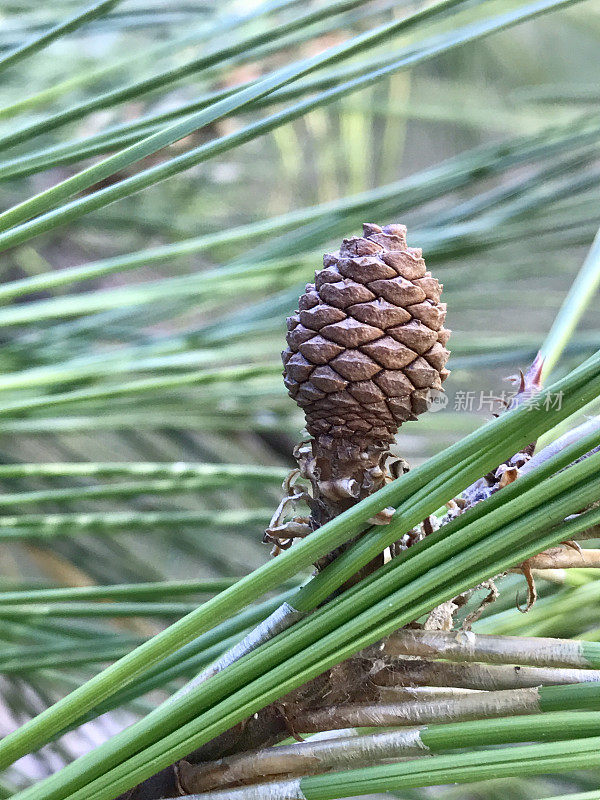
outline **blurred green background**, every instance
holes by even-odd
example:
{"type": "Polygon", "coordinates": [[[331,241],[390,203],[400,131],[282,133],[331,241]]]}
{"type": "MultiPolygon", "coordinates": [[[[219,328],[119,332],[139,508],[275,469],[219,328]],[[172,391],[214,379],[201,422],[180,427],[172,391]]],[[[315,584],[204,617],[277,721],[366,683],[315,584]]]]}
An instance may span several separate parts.
{"type": "MultiPolygon", "coordinates": [[[[452,336],[447,408],[402,427],[395,449],[414,465],[469,432],[502,408],[498,399],[512,387],[504,379],[526,367],[543,341],[599,227],[600,7],[594,2],[541,4],[551,13],[493,32],[533,3],[465,2],[341,63],[327,66],[71,194],[76,205],[143,171],[174,164],[173,176],[89,213],[49,222],[37,235],[9,238],[22,218],[0,217],[1,269],[0,303],[0,486],[1,590],[164,581],[216,581],[243,575],[269,557],[260,535],[279,499],[281,479],[292,465],[291,449],[302,436],[303,418],[283,389],[279,357],[288,313],[325,252],[360,230],[361,221],[407,224],[409,245],[422,247],[428,266],[442,282],[452,336]],[[321,93],[401,57],[406,64],[364,88],[324,103],[321,93]],[[297,118],[238,144],[243,129],[298,102],[308,106],[297,118]],[[189,168],[177,167],[179,158],[214,141],[220,145],[189,168]],[[494,34],[478,39],[479,25],[494,34]]],[[[0,207],[7,210],[192,113],[211,97],[246,83],[420,9],[421,4],[400,2],[181,2],[127,0],[6,69],[0,77],[0,207]]],[[[101,602],[33,603],[12,614],[0,603],[2,726],[7,731],[89,677],[102,665],[196,605],[206,592],[156,589],[114,611],[101,602]]],[[[22,762],[6,776],[10,785],[25,785],[98,742],[156,701],[152,694],[99,719],[22,762]]],[[[23,0],[5,0],[0,11],[0,59],[82,9],[78,3],[58,0],[49,6],[23,0]]],[[[567,617],[558,608],[527,620],[513,610],[517,579],[506,581],[495,630],[595,637],[600,615],[592,603],[567,617]]],[[[547,780],[489,782],[474,788],[406,792],[405,798],[530,798],[597,787],[598,775],[584,773],[547,780]]],[[[553,374],[561,375],[600,345],[598,301],[592,303],[553,374]]],[[[541,593],[572,593],[577,587],[547,585],[541,593]]],[[[68,196],[53,199],[52,208],[66,208],[68,196]]],[[[22,221],[44,210],[33,205],[22,221]]]]}

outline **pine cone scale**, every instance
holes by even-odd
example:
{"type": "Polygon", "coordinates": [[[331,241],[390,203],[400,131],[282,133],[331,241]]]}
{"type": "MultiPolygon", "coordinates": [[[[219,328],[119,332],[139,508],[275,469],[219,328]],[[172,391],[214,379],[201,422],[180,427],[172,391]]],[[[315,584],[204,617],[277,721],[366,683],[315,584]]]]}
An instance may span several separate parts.
{"type": "Polygon", "coordinates": [[[378,298],[370,303],[360,304],[354,305],[348,308],[348,312],[355,319],[361,322],[375,326],[383,330],[387,330],[391,326],[398,325],[408,322],[411,318],[410,314],[403,308],[396,306],[382,298],[378,298]]]}
{"type": "Polygon", "coordinates": [[[383,336],[383,331],[379,328],[363,323],[352,317],[348,317],[340,322],[325,326],[322,330],[322,335],[342,346],[354,348],[366,344],[383,336]]]}

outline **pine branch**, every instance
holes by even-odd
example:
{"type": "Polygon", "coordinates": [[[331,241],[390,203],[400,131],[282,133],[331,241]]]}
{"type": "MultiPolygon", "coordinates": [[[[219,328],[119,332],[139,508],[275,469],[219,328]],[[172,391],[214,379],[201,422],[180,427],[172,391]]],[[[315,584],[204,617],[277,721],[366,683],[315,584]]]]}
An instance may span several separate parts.
{"type": "MultiPolygon", "coordinates": [[[[297,448],[300,475],[308,484],[308,490],[296,486],[294,473],[284,485],[289,490],[267,529],[266,540],[275,543],[275,555],[383,486],[390,443],[398,425],[428,408],[432,391],[438,391],[445,374],[447,332],[442,328],[445,308],[438,303],[440,287],[425,271],[419,251],[407,250],[402,226],[365,226],[364,237],[345,240],[339,253],[324,256],[325,270],[316,273],[315,285],[309,284],[299,304],[300,311],[288,321],[288,349],[284,354],[286,387],[307,413],[307,428],[314,438],[310,444],[297,448]],[[302,500],[310,506],[310,518],[284,521],[289,509],[302,500]],[[381,283],[381,297],[372,294],[381,283]]],[[[555,674],[526,670],[519,684],[510,668],[492,670],[474,664],[464,675],[452,665],[424,661],[398,662],[375,669],[370,659],[351,659],[325,673],[210,742],[163,772],[166,780],[183,789],[181,774],[191,764],[203,764],[275,744],[287,735],[352,727],[406,725],[427,721],[448,721],[534,713],[539,710],[538,688],[542,683],[584,680],[583,669],[555,674]],[[413,700],[406,697],[406,684],[439,686],[451,696],[422,695],[413,700]],[[394,691],[402,692],[402,703],[384,702],[394,691]],[[489,691],[468,691],[484,684],[489,691]]],[[[293,623],[298,616],[283,609],[279,617],[269,620],[175,696],[179,698],[293,623]]],[[[490,490],[481,494],[477,483],[466,490],[458,514],[513,482],[533,453],[532,443],[484,478],[490,490]]],[[[521,405],[540,391],[541,358],[537,358],[521,381],[513,406],[521,405]]],[[[553,464],[564,450],[592,434],[588,427],[541,461],[553,464]]],[[[149,782],[140,784],[127,798],[149,800],[156,797],[149,782]]],[[[352,578],[347,587],[382,565],[381,556],[352,578]]],[[[346,545],[317,562],[319,570],[341,556],[346,545]]],[[[429,522],[421,535],[434,532],[429,522]]],[[[398,542],[402,549],[414,541],[398,542]]],[[[389,523],[390,518],[370,521],[389,523]]]]}

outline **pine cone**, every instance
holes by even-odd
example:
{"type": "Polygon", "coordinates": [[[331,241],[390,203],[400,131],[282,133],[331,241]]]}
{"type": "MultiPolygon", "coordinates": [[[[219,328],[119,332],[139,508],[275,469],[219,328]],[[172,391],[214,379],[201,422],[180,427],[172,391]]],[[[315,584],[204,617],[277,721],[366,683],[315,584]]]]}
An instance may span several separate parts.
{"type": "Polygon", "coordinates": [[[315,272],[315,284],[308,284],[299,301],[299,311],[288,319],[287,349],[283,352],[284,382],[290,394],[305,411],[307,429],[315,438],[384,444],[392,441],[399,426],[426,410],[431,389],[439,390],[449,372],[444,368],[450,352],[445,348],[450,332],[443,327],[447,307],[439,301],[442,287],[426,268],[420,249],[407,247],[405,226],[364,224],[362,237],[345,238],[339,252],[323,256],[324,269],[315,272]]]}

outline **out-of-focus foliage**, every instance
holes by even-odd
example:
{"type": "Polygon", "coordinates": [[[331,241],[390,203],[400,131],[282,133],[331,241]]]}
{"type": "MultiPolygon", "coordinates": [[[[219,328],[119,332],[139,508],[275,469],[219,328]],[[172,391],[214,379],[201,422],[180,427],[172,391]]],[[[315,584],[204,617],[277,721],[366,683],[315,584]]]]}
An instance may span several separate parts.
{"type": "MultiPolygon", "coordinates": [[[[428,264],[444,282],[452,333],[448,407],[401,429],[396,450],[415,464],[474,429],[501,406],[505,377],[526,366],[543,340],[596,233],[600,192],[598,73],[600,15],[592,3],[449,2],[420,19],[421,4],[388,2],[171,3],[124,0],[37,51],[3,62],[15,49],[81,11],[76,3],[59,0],[48,7],[23,0],[6,1],[0,13],[0,205],[0,303],[0,451],[2,571],[0,590],[161,582],[143,592],[124,588],[113,610],[98,596],[30,597],[31,610],[17,616],[2,611],[16,601],[1,598],[3,730],[34,715],[110,662],[269,556],[259,537],[275,505],[303,420],[281,384],[279,353],[284,341],[285,317],[325,251],[366,221],[407,223],[410,245],[422,247],[428,264]],[[367,39],[344,59],[343,44],[380,25],[390,28],[371,48],[367,39]]],[[[499,609],[480,623],[482,631],[596,637],[600,621],[595,605],[587,601],[567,616],[563,600],[583,587],[546,585],[538,609],[525,619],[514,608],[514,580],[509,579],[499,609]]],[[[18,787],[51,772],[153,705],[163,684],[152,694],[134,700],[20,762],[6,779],[18,787]]],[[[477,789],[439,792],[445,798],[532,798],[595,787],[591,771],[562,779],[489,782],[477,789]]],[[[561,374],[600,345],[597,309],[583,318],[555,372],[561,374]]],[[[411,789],[401,796],[423,798],[429,793],[411,789]]]]}

